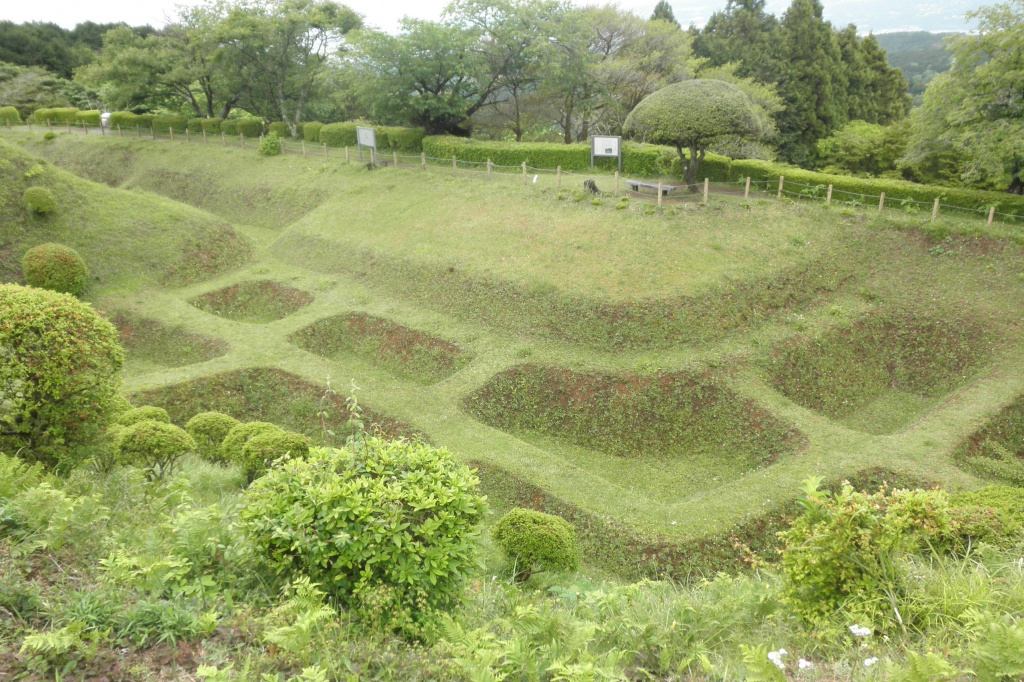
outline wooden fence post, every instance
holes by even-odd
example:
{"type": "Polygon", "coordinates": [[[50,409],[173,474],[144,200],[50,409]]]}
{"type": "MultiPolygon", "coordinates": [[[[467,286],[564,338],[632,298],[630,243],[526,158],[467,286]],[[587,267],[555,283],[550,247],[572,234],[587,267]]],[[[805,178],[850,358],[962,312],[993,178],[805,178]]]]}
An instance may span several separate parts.
{"type": "Polygon", "coordinates": [[[749,175],[746,179],[744,194],[744,200],[749,199],[749,195],[751,182],[751,178],[749,175]]]}
{"type": "Polygon", "coordinates": [[[190,132],[186,125],[186,142],[190,142],[190,132]]]}
{"type": "Polygon", "coordinates": [[[492,161],[489,159],[487,159],[486,168],[487,166],[487,173],[490,175],[492,172],[492,161]]]}
{"type": "Polygon", "coordinates": [[[118,134],[119,136],[123,136],[123,133],[121,128],[119,124],[115,124],[117,125],[118,134]]]}
{"type": "Polygon", "coordinates": [[[878,209],[881,213],[884,207],[885,198],[885,194],[883,191],[880,195],[880,197],[878,209]]]}
{"type": "Polygon", "coordinates": [[[782,198],[784,183],[784,176],[780,176],[778,189],[777,196],[777,200],[782,198]]]}
{"type": "Polygon", "coordinates": [[[155,133],[155,128],[152,122],[151,123],[151,135],[152,139],[156,140],[155,133]]]}
{"type": "Polygon", "coordinates": [[[421,152],[421,166],[423,171],[426,171],[427,169],[425,152],[421,152]]]}
{"type": "Polygon", "coordinates": [[[245,149],[245,142],[244,133],[239,133],[242,148],[245,149]]]}
{"type": "Polygon", "coordinates": [[[657,205],[662,207],[663,199],[663,186],[660,180],[658,184],[657,201],[657,205]]]}
{"type": "Polygon", "coordinates": [[[826,201],[826,205],[829,206],[831,205],[833,192],[833,185],[830,184],[828,187],[826,201]]]}
{"type": "Polygon", "coordinates": [[[457,169],[457,160],[455,155],[453,155],[452,158],[452,163],[453,173],[458,170],[457,169]]]}
{"type": "Polygon", "coordinates": [[[345,163],[348,164],[350,163],[350,153],[349,148],[346,144],[345,149],[345,163]]]}
{"type": "Polygon", "coordinates": [[[306,149],[305,142],[304,138],[301,138],[300,143],[301,141],[301,147],[302,155],[306,157],[306,149]]]}
{"type": "Polygon", "coordinates": [[[53,129],[51,127],[50,120],[48,119],[46,119],[46,122],[48,131],[53,129]]]}
{"type": "Polygon", "coordinates": [[[704,186],[703,203],[706,204],[708,203],[709,193],[709,179],[705,177],[704,186]]]}
{"type": "Polygon", "coordinates": [[[104,126],[101,121],[100,127],[101,131],[101,135],[105,135],[105,126],[104,126]]]}
{"type": "Polygon", "coordinates": [[[393,150],[393,159],[394,165],[397,169],[398,165],[398,159],[397,150],[393,150]]]}
{"type": "Polygon", "coordinates": [[[138,123],[136,126],[137,130],[137,136],[140,140],[141,138],[141,127],[138,123]]]}
{"type": "Polygon", "coordinates": [[[934,201],[933,208],[932,216],[932,220],[934,220],[938,217],[940,206],[940,198],[937,197],[934,201]]]}
{"type": "Polygon", "coordinates": [[[326,143],[323,143],[323,149],[325,160],[329,158],[328,151],[328,147],[326,143]]]}
{"type": "Polygon", "coordinates": [[[988,216],[987,223],[988,226],[991,226],[993,223],[995,215],[995,206],[991,206],[988,216]]]}
{"type": "Polygon", "coordinates": [[[619,196],[620,192],[620,175],[617,169],[614,174],[614,180],[615,184],[614,191],[614,196],[619,196]]]}
{"type": "Polygon", "coordinates": [[[83,120],[82,125],[82,127],[85,135],[89,134],[88,133],[88,127],[83,120]]]}
{"type": "Polygon", "coordinates": [[[71,131],[70,121],[67,121],[66,119],[67,132],[70,133],[71,131]]]}
{"type": "Polygon", "coordinates": [[[522,163],[522,169],[524,184],[527,184],[527,166],[525,161],[523,162],[522,163]]]}
{"type": "Polygon", "coordinates": [[[226,135],[224,131],[222,130],[221,134],[222,138],[222,143],[225,148],[227,146],[226,141],[226,135]]]}
{"type": "Polygon", "coordinates": [[[208,144],[208,140],[207,131],[203,127],[202,132],[204,144],[208,144]]]}
{"type": "Polygon", "coordinates": [[[170,126],[169,128],[170,140],[173,141],[174,141],[174,137],[173,126],[170,126]]]}

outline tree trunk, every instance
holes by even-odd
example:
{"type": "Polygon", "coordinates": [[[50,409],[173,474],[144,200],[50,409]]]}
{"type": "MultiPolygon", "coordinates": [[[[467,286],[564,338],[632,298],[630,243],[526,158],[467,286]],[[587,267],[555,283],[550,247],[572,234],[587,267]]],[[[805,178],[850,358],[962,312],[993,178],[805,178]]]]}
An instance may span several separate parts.
{"type": "Polygon", "coordinates": [[[677,146],[677,151],[680,157],[684,170],[684,180],[688,186],[689,192],[696,193],[700,190],[697,185],[697,172],[700,162],[703,158],[703,151],[699,152],[697,148],[692,145],[689,149],[689,160],[684,154],[681,146],[677,146]]]}

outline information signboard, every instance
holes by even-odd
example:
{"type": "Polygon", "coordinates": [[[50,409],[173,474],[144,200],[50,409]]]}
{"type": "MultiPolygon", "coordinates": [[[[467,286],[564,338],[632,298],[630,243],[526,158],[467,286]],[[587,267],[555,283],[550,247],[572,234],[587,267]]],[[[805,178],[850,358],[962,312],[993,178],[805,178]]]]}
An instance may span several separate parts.
{"type": "Polygon", "coordinates": [[[360,162],[362,159],[362,149],[364,146],[372,149],[372,160],[375,161],[377,150],[376,146],[375,129],[368,127],[357,126],[356,131],[358,149],[360,162]]]}
{"type": "Polygon", "coordinates": [[[622,161],[621,136],[591,136],[591,167],[594,168],[594,159],[599,157],[604,158],[618,158],[618,170],[622,172],[622,161]]]}

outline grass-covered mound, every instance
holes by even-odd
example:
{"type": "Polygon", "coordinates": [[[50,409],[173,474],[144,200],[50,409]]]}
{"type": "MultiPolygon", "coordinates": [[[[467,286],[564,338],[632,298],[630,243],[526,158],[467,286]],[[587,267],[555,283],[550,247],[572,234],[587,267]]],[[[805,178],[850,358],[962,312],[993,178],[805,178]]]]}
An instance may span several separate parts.
{"type": "Polygon", "coordinates": [[[748,399],[744,399],[710,376],[685,372],[649,376],[575,372],[564,368],[521,365],[500,373],[462,401],[465,411],[493,427],[517,434],[537,433],[565,440],[576,445],[625,458],[658,462],[677,490],[699,490],[715,487],[765,465],[800,447],[803,441],[800,433],[748,399]]]}
{"type": "Polygon", "coordinates": [[[197,308],[231,320],[253,323],[266,323],[281,319],[310,304],[313,300],[313,296],[307,292],[270,280],[248,280],[195,297],[189,302],[197,308]]]}
{"type": "MultiPolygon", "coordinates": [[[[137,392],[130,397],[133,403],[159,406],[167,409],[174,423],[184,425],[196,414],[209,411],[221,412],[241,421],[260,421],[269,422],[311,437],[315,443],[341,444],[356,426],[350,422],[353,415],[346,403],[346,397],[329,390],[326,386],[318,385],[282,370],[270,368],[247,368],[159,388],[137,392]]],[[[388,437],[416,438],[421,434],[407,424],[367,408],[360,408],[360,420],[369,432],[379,432],[388,437]]]]}
{"type": "Polygon", "coordinates": [[[251,245],[228,224],[204,212],[150,195],[113,189],[84,180],[35,157],[0,139],[0,260],[0,277],[12,282],[21,275],[15,264],[31,247],[54,241],[76,250],[88,264],[92,282],[103,285],[126,284],[142,279],[173,285],[188,284],[236,267],[252,258],[251,245]],[[30,187],[45,188],[57,198],[60,209],[41,220],[24,209],[21,195],[30,187]]]}
{"type": "Polygon", "coordinates": [[[1024,396],[1020,396],[1007,405],[967,438],[956,450],[954,456],[960,466],[973,473],[1006,481],[1024,487],[1024,396]]]}
{"type": "Polygon", "coordinates": [[[858,430],[880,434],[899,432],[930,408],[935,400],[964,385],[970,377],[988,358],[988,344],[981,329],[970,322],[949,317],[933,317],[906,311],[887,310],[870,314],[849,324],[839,325],[813,336],[802,334],[775,345],[767,361],[767,369],[773,386],[793,401],[858,430]]]}
{"type": "Polygon", "coordinates": [[[360,313],[349,313],[321,319],[289,335],[289,341],[310,352],[331,359],[348,354],[353,354],[383,368],[394,375],[427,384],[435,383],[457,372],[471,360],[471,355],[455,344],[423,332],[411,329],[382,318],[360,313]]]}
{"type": "Polygon", "coordinates": [[[139,373],[164,368],[180,367],[210,360],[225,355],[230,348],[228,343],[214,337],[189,332],[179,327],[170,326],[157,320],[126,312],[116,312],[109,318],[119,331],[121,344],[126,352],[126,366],[129,373],[139,373]]]}

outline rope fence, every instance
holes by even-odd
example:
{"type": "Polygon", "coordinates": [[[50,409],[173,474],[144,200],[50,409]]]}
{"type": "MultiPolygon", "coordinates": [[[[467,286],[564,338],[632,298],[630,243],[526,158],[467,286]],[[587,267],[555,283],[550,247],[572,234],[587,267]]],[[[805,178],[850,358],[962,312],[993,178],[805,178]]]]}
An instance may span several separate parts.
{"type": "MultiPolygon", "coordinates": [[[[783,175],[777,180],[756,180],[749,177],[733,182],[712,182],[706,178],[690,192],[688,186],[623,178],[617,170],[613,176],[528,166],[525,162],[518,166],[501,165],[486,161],[438,158],[369,149],[363,151],[350,147],[341,148],[282,138],[282,154],[318,157],[326,161],[366,163],[376,167],[459,172],[502,179],[518,178],[527,186],[536,185],[543,175],[545,188],[553,180],[557,190],[563,190],[563,177],[588,179],[581,185],[597,197],[610,193],[614,196],[640,199],[657,205],[691,203],[695,197],[707,204],[711,194],[741,196],[745,199],[775,195],[778,200],[787,197],[799,200],[824,201],[826,205],[838,204],[861,207],[877,205],[877,211],[894,210],[910,213],[930,212],[934,221],[943,213],[985,219],[987,225],[999,224],[1017,229],[1024,224],[1024,215],[999,212],[994,205],[986,210],[941,203],[937,197],[933,202],[887,198],[885,194],[869,195],[818,185],[810,185],[787,181],[783,175]],[[598,180],[603,183],[611,181],[615,188],[606,192],[596,186],[598,180]]],[[[126,128],[78,122],[6,122],[6,128],[19,127],[52,131],[189,142],[245,149],[258,147],[264,136],[246,138],[244,134],[232,135],[188,131],[158,130],[151,126],[126,128]]]]}

